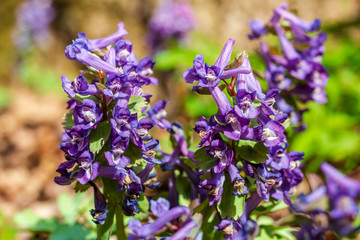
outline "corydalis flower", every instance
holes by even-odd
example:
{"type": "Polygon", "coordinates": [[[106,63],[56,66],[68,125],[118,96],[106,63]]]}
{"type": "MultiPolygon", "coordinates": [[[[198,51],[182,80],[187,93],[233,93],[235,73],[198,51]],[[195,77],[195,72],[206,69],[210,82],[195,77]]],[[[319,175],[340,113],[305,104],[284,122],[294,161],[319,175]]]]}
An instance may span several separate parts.
{"type": "Polygon", "coordinates": [[[213,87],[217,86],[222,79],[226,79],[241,73],[247,74],[251,71],[245,67],[238,67],[234,69],[224,69],[229,64],[233,45],[234,45],[235,41],[234,39],[229,39],[225,45],[219,57],[213,66],[208,66],[206,63],[204,66],[204,56],[199,54],[195,58],[194,63],[194,67],[189,69],[183,73],[183,77],[187,83],[193,83],[197,81],[199,83],[192,89],[196,90],[200,87],[214,88],[213,87]]]}
{"type": "Polygon", "coordinates": [[[173,39],[177,39],[181,41],[185,40],[187,35],[190,31],[194,29],[196,20],[194,12],[191,7],[188,3],[184,1],[180,2],[176,2],[170,0],[164,1],[159,5],[154,14],[150,20],[148,28],[148,40],[154,53],[166,47],[166,41],[173,39]]]}
{"type": "Polygon", "coordinates": [[[124,24],[120,22],[118,26],[117,32],[112,35],[103,38],[90,40],[86,38],[85,33],[78,33],[78,39],[74,40],[72,44],[67,46],[65,50],[65,54],[68,59],[72,60],[76,60],[84,64],[92,67],[98,70],[109,73],[121,74],[118,69],[111,64],[96,56],[89,53],[96,49],[101,49],[122,39],[128,33],[124,28],[124,24]]]}
{"type": "Polygon", "coordinates": [[[103,115],[100,111],[100,107],[92,100],[88,99],[84,99],[82,104],[80,105],[75,106],[74,111],[74,120],[75,124],[79,126],[83,129],[88,129],[96,126],[97,123],[102,119],[103,115]]]}
{"type": "Polygon", "coordinates": [[[354,227],[353,224],[359,213],[359,208],[356,201],[360,196],[360,182],[352,179],[344,175],[328,163],[322,163],[320,167],[326,177],[327,181],[325,185],[321,186],[308,195],[300,195],[293,207],[294,211],[305,213],[310,215],[313,224],[310,224],[303,226],[300,232],[300,239],[306,239],[306,236],[312,236],[320,238],[325,236],[326,231],[331,230],[337,233],[340,237],[344,237],[358,230],[358,226],[354,227]],[[328,198],[330,204],[328,212],[323,208],[318,207],[316,208],[310,207],[315,203],[325,198],[328,198]],[[321,217],[325,220],[325,225],[316,225],[316,219],[321,217]]]}
{"type": "MultiPolygon", "coordinates": [[[[188,215],[190,214],[190,210],[186,207],[181,206],[177,206],[169,210],[163,214],[153,222],[152,223],[144,224],[142,225],[140,221],[136,219],[132,219],[129,221],[128,228],[132,230],[132,234],[129,235],[129,239],[145,239],[149,238],[159,231],[168,223],[178,218],[183,215],[188,215]]],[[[175,239],[183,239],[188,235],[182,236],[175,239]]],[[[194,227],[197,225],[193,226],[194,227]]]]}
{"type": "Polygon", "coordinates": [[[13,39],[16,46],[20,49],[30,47],[32,43],[42,48],[46,43],[50,36],[50,24],[55,16],[55,12],[50,0],[29,0],[22,3],[17,10],[16,26],[17,27],[13,34],[13,39]]]}
{"type": "Polygon", "coordinates": [[[90,184],[94,189],[94,195],[95,209],[92,209],[90,212],[93,218],[94,218],[92,221],[97,224],[103,225],[107,216],[108,209],[105,197],[103,195],[95,184],[91,182],[89,182],[90,184]]]}
{"type": "Polygon", "coordinates": [[[196,56],[194,62],[194,66],[183,73],[184,80],[188,83],[192,83],[199,82],[193,87],[193,91],[196,91],[200,88],[208,88],[219,108],[220,112],[224,115],[231,111],[232,109],[231,105],[226,96],[220,89],[218,85],[222,79],[230,78],[237,75],[241,73],[248,74],[252,71],[249,68],[241,66],[233,69],[225,69],[229,63],[233,46],[236,40],[232,39],[229,39],[225,45],[219,57],[216,61],[214,65],[210,66],[206,64],[204,66],[204,57],[200,54],[196,56]]]}

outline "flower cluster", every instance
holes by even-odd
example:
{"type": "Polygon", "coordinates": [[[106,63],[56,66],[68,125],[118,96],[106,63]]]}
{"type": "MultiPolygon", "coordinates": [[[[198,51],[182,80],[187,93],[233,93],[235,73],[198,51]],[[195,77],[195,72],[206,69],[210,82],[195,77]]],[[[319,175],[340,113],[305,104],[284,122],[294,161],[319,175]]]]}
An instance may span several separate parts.
{"type": "Polygon", "coordinates": [[[360,182],[352,179],[344,175],[328,163],[322,163],[321,168],[328,182],[307,195],[300,195],[297,200],[297,201],[292,207],[295,212],[308,215],[310,219],[302,227],[299,233],[298,239],[325,239],[325,235],[327,231],[334,231],[338,236],[343,237],[348,236],[356,231],[360,230],[360,226],[353,227],[354,223],[359,214],[359,209],[358,204],[356,201],[360,196],[360,182]],[[324,203],[328,202],[328,205],[324,203]]]}
{"type": "Polygon", "coordinates": [[[241,198],[245,203],[245,209],[241,217],[233,213],[227,215],[220,212],[221,221],[216,230],[222,230],[226,239],[232,239],[237,235],[244,240],[256,231],[256,223],[249,218],[252,211],[257,207],[261,200],[269,201],[270,197],[279,200],[283,200],[290,205],[291,201],[289,197],[294,187],[302,181],[303,175],[299,167],[303,154],[299,152],[286,152],[287,144],[286,137],[284,133],[287,115],[276,110],[273,106],[279,93],[278,89],[271,89],[265,95],[261,90],[260,85],[253,74],[249,60],[244,53],[229,64],[233,45],[235,40],[229,39],[225,45],[222,52],[214,65],[204,64],[204,56],[196,55],[193,67],[184,72],[183,77],[187,83],[197,83],[192,89],[201,93],[207,92],[211,94],[218,106],[219,113],[211,116],[209,120],[201,116],[194,129],[201,138],[199,145],[200,149],[195,152],[195,161],[203,162],[204,157],[213,164],[207,169],[202,168],[199,186],[202,191],[209,200],[209,205],[233,204],[241,198]],[[234,104],[231,104],[226,95],[221,89],[220,81],[223,81],[234,104]],[[229,193],[238,198],[224,195],[225,189],[232,185],[232,189],[229,193]],[[231,77],[231,84],[225,81],[231,77]]]}
{"type": "Polygon", "coordinates": [[[325,50],[324,45],[327,38],[325,32],[320,32],[315,35],[310,33],[320,30],[320,20],[316,19],[312,22],[306,22],[287,10],[288,4],[284,4],[274,9],[274,14],[270,20],[266,25],[259,20],[253,20],[249,22],[252,33],[248,35],[250,39],[254,39],[270,33],[275,33],[278,39],[280,45],[281,51],[270,48],[263,42],[260,43],[262,56],[265,62],[266,68],[264,76],[270,89],[275,88],[280,89],[281,93],[276,98],[277,102],[276,105],[279,110],[290,115],[292,124],[296,126],[298,130],[302,130],[306,128],[302,121],[302,114],[306,109],[303,103],[311,101],[322,104],[327,102],[326,94],[324,90],[327,84],[328,76],[327,72],[322,63],[322,57],[325,50]]]}
{"type": "Polygon", "coordinates": [[[61,76],[63,89],[70,98],[68,102],[69,113],[65,116],[64,129],[60,148],[65,154],[66,161],[60,165],[57,171],[61,175],[55,178],[55,182],[61,185],[67,185],[77,180],[80,185],[79,190],[90,186],[94,188],[95,208],[90,211],[96,224],[104,224],[114,203],[119,202],[122,209],[120,215],[133,216],[141,212],[139,198],[144,202],[150,201],[152,214],[156,219],[153,223],[142,226],[140,221],[134,219],[130,221],[128,227],[133,233],[129,235],[130,239],[151,239],[162,230],[167,229],[180,239],[184,239],[197,224],[190,215],[190,209],[179,205],[174,169],[179,168],[188,173],[192,180],[198,183],[195,172],[180,161],[181,157],[193,158],[193,152],[189,151],[182,127],[179,123],[171,123],[165,119],[166,114],[165,107],[168,101],[159,101],[152,106],[148,104],[151,96],[141,90],[142,85],[157,84],[157,79],[151,76],[155,62],[149,57],[137,60],[133,51],[131,41],[123,39],[127,32],[120,21],[116,33],[100,39],[88,39],[84,33],[79,33],[78,38],[66,47],[65,54],[68,59],[79,61],[88,67],[78,77],[71,81],[65,76],[61,76]],[[157,190],[164,185],[157,180],[155,169],[156,165],[165,171],[171,171],[171,175],[167,184],[169,202],[161,197],[156,201],[143,197],[146,188],[157,190]],[[174,140],[174,149],[170,155],[162,151],[158,140],[153,139],[149,132],[155,125],[160,129],[166,129],[174,140]],[[95,182],[101,181],[109,196],[103,195],[95,182]],[[185,219],[180,218],[183,214],[189,217],[185,219]],[[107,185],[107,181],[112,181],[112,185],[107,185]]]}
{"type": "Polygon", "coordinates": [[[95,209],[91,212],[95,219],[94,222],[102,224],[105,218],[106,210],[106,201],[94,183],[99,176],[117,181],[119,190],[125,189],[125,195],[122,205],[124,214],[131,215],[139,212],[137,199],[143,190],[143,186],[155,163],[159,163],[155,156],[159,142],[150,136],[149,131],[154,125],[154,121],[144,115],[150,95],[143,93],[142,85],[157,84],[157,79],[151,76],[154,63],[149,56],[138,61],[133,51],[131,41],[123,39],[127,32],[124,28],[123,23],[119,23],[116,33],[102,39],[87,39],[84,33],[78,34],[78,38],[70,45],[66,47],[65,53],[68,59],[76,60],[88,66],[78,77],[71,81],[65,76],[61,77],[64,90],[70,98],[68,104],[70,112],[66,115],[65,130],[62,134],[61,150],[64,151],[67,161],[61,164],[57,171],[62,175],[54,179],[59,185],[68,184],[76,180],[83,185],[89,183],[95,189],[95,209]],[[144,169],[134,171],[132,166],[137,164],[134,160],[134,155],[146,160],[144,169]]]}
{"type": "Polygon", "coordinates": [[[148,27],[148,42],[150,45],[153,52],[155,53],[163,49],[166,44],[170,40],[174,39],[182,41],[186,40],[186,37],[189,32],[194,29],[196,20],[195,19],[195,15],[190,5],[185,1],[178,1],[166,0],[161,3],[156,10],[154,14],[150,20],[148,27]]]}
{"type": "Polygon", "coordinates": [[[50,34],[49,29],[51,22],[55,16],[55,12],[52,6],[51,0],[28,0],[21,4],[17,10],[16,29],[13,34],[13,39],[15,44],[17,48],[22,49],[28,48],[30,45],[43,46],[50,34]]]}

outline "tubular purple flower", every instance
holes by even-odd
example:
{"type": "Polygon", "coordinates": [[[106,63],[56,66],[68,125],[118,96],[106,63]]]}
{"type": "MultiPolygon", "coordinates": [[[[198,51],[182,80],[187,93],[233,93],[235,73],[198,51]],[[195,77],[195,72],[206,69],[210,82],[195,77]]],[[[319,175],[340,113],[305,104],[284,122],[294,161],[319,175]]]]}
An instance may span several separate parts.
{"type": "Polygon", "coordinates": [[[240,218],[240,222],[242,225],[246,224],[247,221],[250,220],[250,214],[251,214],[253,210],[255,210],[260,203],[263,199],[257,193],[253,193],[245,202],[244,211],[241,217],[240,218]]]}
{"type": "Polygon", "coordinates": [[[305,31],[307,32],[311,32],[319,30],[321,23],[322,22],[318,19],[315,19],[314,22],[308,22],[300,18],[288,11],[280,7],[274,9],[274,12],[282,17],[288,21],[293,25],[296,25],[301,28],[305,31]]]}
{"type": "Polygon", "coordinates": [[[120,40],[122,40],[124,36],[128,34],[129,33],[125,30],[123,22],[119,22],[118,24],[117,31],[113,34],[103,38],[95,39],[87,39],[87,49],[90,51],[97,49],[101,49],[105,48],[110,45],[115,43],[120,40]]]}
{"type": "Polygon", "coordinates": [[[100,163],[94,161],[93,158],[92,154],[88,151],[87,151],[82,152],[77,159],[78,163],[79,161],[79,166],[80,170],[77,176],[79,183],[84,185],[85,184],[89,181],[90,181],[94,180],[99,174],[100,163]]]}
{"type": "MultiPolygon", "coordinates": [[[[216,61],[214,65],[218,67],[223,70],[225,69],[228,64],[229,64],[232,51],[233,46],[235,42],[235,39],[231,39],[231,37],[225,44],[222,51],[220,55],[216,61]]],[[[220,74],[221,76],[221,71],[220,74]]]]}
{"type": "Polygon", "coordinates": [[[262,35],[266,35],[268,32],[266,28],[264,23],[260,20],[256,19],[252,20],[251,19],[248,23],[250,28],[252,32],[251,34],[248,34],[248,37],[250,40],[258,38],[262,36],[262,35]]]}
{"type": "Polygon", "coordinates": [[[76,60],[84,64],[92,67],[98,70],[108,73],[112,73],[116,74],[121,75],[120,71],[115,67],[96,56],[91,54],[85,49],[75,44],[71,44],[73,45],[68,45],[65,50],[65,54],[68,59],[72,60],[76,60]]]}
{"type": "Polygon", "coordinates": [[[82,104],[80,105],[75,106],[74,111],[74,123],[83,129],[86,129],[95,128],[97,123],[102,119],[103,115],[100,111],[100,108],[93,100],[89,99],[84,99],[82,104]]]}
{"type": "Polygon", "coordinates": [[[225,177],[224,172],[217,173],[211,172],[211,177],[210,179],[206,179],[200,182],[199,186],[205,191],[207,192],[209,200],[209,206],[211,206],[215,203],[217,203],[221,201],[221,197],[223,192],[223,185],[225,181],[225,177]]]}
{"type": "Polygon", "coordinates": [[[221,114],[225,115],[226,114],[232,110],[232,107],[229,101],[226,96],[220,89],[217,85],[216,87],[213,88],[209,88],[210,92],[214,99],[221,113],[221,114]]]}
{"type": "Polygon", "coordinates": [[[185,240],[193,229],[198,225],[195,221],[195,220],[191,219],[193,220],[189,221],[181,226],[181,228],[177,231],[170,237],[167,239],[172,240],[185,240]]]}
{"type": "Polygon", "coordinates": [[[86,79],[82,76],[84,72],[83,72],[72,82],[64,75],[61,76],[63,90],[67,93],[70,98],[75,98],[76,94],[85,95],[96,95],[101,94],[101,91],[94,85],[96,84],[88,84],[86,79]]]}
{"type": "Polygon", "coordinates": [[[144,238],[150,236],[154,234],[162,228],[165,224],[178,218],[183,215],[187,215],[191,214],[189,208],[182,206],[178,206],[169,210],[160,217],[155,220],[154,222],[147,224],[146,224],[139,226],[138,224],[134,225],[133,221],[139,221],[134,219],[133,219],[129,221],[129,225],[128,226],[132,231],[134,235],[138,238],[144,238]]]}
{"type": "Polygon", "coordinates": [[[325,163],[322,163],[320,167],[323,172],[328,180],[327,187],[329,195],[334,197],[340,193],[342,192],[349,196],[355,198],[359,196],[360,196],[360,184],[359,182],[348,177],[343,174],[336,169],[328,163],[324,162],[325,163]]]}
{"type": "Polygon", "coordinates": [[[265,97],[265,96],[262,91],[260,84],[253,74],[250,62],[248,58],[246,56],[245,58],[242,65],[242,66],[248,69],[250,69],[250,72],[247,74],[240,73],[238,76],[237,81],[237,91],[244,90],[244,89],[248,92],[252,92],[256,91],[257,95],[257,98],[262,99],[265,97]]]}
{"type": "Polygon", "coordinates": [[[229,39],[225,45],[219,57],[213,66],[204,65],[204,57],[200,54],[196,56],[194,62],[194,66],[183,73],[184,80],[188,83],[193,83],[199,80],[198,85],[193,87],[193,91],[195,91],[200,87],[210,88],[209,89],[211,93],[211,88],[216,88],[219,83],[223,79],[229,78],[241,73],[245,74],[250,73],[251,69],[244,67],[240,67],[232,69],[225,69],[228,64],[229,64],[231,55],[232,48],[235,41],[234,39],[229,39]]]}
{"type": "Polygon", "coordinates": [[[90,180],[90,184],[94,189],[94,195],[95,209],[92,209],[90,212],[93,218],[94,218],[92,221],[97,224],[103,225],[107,216],[108,209],[105,197],[104,196],[100,191],[96,185],[92,182],[90,180]]]}
{"type": "Polygon", "coordinates": [[[169,208],[170,210],[170,205],[169,201],[161,197],[156,200],[157,201],[151,200],[150,201],[150,209],[152,213],[159,217],[163,215],[168,212],[169,208]]]}
{"type": "Polygon", "coordinates": [[[234,195],[241,196],[248,194],[249,192],[248,188],[245,186],[245,182],[243,178],[241,176],[239,170],[235,164],[234,165],[234,162],[228,166],[228,171],[230,176],[231,182],[231,183],[235,189],[232,194],[234,195]]]}
{"type": "Polygon", "coordinates": [[[300,54],[298,53],[292,44],[287,38],[284,33],[283,29],[281,28],[280,24],[276,23],[273,23],[273,26],[276,32],[283,52],[287,60],[296,60],[301,58],[300,54]]]}
{"type": "Polygon", "coordinates": [[[286,138],[284,134],[285,129],[284,126],[277,121],[272,120],[268,122],[267,122],[263,128],[262,138],[264,142],[264,145],[268,147],[273,147],[282,142],[286,141],[286,138]]]}
{"type": "Polygon", "coordinates": [[[173,207],[179,206],[179,193],[176,188],[176,180],[174,172],[172,172],[169,177],[168,180],[168,197],[170,205],[170,208],[175,208],[173,207]]]}
{"type": "Polygon", "coordinates": [[[115,50],[113,47],[110,47],[108,54],[104,56],[104,60],[112,66],[116,67],[116,63],[115,50]]]}

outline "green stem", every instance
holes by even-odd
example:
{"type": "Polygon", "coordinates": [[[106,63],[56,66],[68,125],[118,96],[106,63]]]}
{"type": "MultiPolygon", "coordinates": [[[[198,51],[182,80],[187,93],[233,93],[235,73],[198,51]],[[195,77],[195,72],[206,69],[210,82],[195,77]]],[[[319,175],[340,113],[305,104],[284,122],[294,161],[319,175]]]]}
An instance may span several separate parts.
{"type": "Polygon", "coordinates": [[[124,240],[128,239],[126,234],[125,231],[124,219],[122,209],[120,205],[119,204],[115,211],[116,217],[116,235],[118,239],[124,240]]]}
{"type": "MultiPolygon", "coordinates": [[[[108,211],[107,216],[103,225],[98,225],[97,230],[97,239],[100,240],[106,240],[110,239],[112,232],[114,221],[115,212],[118,211],[119,208],[121,212],[121,205],[118,203],[121,203],[123,199],[123,190],[120,194],[117,190],[118,185],[116,181],[111,179],[103,178],[102,178],[104,186],[104,196],[106,197],[108,206],[108,211]]],[[[116,230],[116,234],[119,238],[120,234],[119,236],[116,230]]],[[[127,239],[122,237],[118,239],[127,239]]],[[[117,223],[118,221],[118,215],[117,217],[117,223]]],[[[119,223],[115,224],[118,226],[119,223]]],[[[121,213],[121,218],[122,216],[122,211],[121,213]]]]}
{"type": "Polygon", "coordinates": [[[107,216],[104,224],[102,225],[97,225],[97,240],[106,240],[110,239],[112,233],[113,219],[114,221],[115,208],[109,206],[109,211],[107,212],[107,216]]]}

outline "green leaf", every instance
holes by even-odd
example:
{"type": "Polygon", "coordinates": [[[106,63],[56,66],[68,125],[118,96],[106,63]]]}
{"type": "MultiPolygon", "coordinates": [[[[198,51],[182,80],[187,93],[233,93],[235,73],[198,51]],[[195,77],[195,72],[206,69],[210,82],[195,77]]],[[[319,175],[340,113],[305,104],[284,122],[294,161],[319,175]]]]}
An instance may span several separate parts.
{"type": "Polygon", "coordinates": [[[294,228],[293,228],[286,226],[287,227],[283,226],[285,227],[276,227],[275,230],[275,234],[280,236],[282,238],[280,239],[294,240],[297,238],[291,233],[298,231],[294,228]]]}
{"type": "Polygon", "coordinates": [[[98,123],[96,129],[92,130],[90,134],[90,141],[89,148],[90,146],[90,151],[95,154],[99,153],[101,149],[102,149],[109,137],[110,136],[111,128],[109,121],[106,121],[98,123]]]}
{"type": "Polygon", "coordinates": [[[83,185],[78,182],[77,181],[75,187],[75,191],[76,193],[80,192],[84,192],[88,190],[91,186],[90,184],[87,184],[89,183],[83,185]]]}
{"type": "Polygon", "coordinates": [[[77,223],[78,224],[72,225],[61,225],[54,230],[51,234],[49,240],[65,240],[63,239],[69,240],[73,240],[82,239],[86,240],[95,239],[94,235],[90,230],[86,229],[81,225],[77,223]]]}
{"type": "Polygon", "coordinates": [[[140,114],[141,116],[141,110],[142,108],[147,106],[147,103],[145,98],[141,96],[133,95],[132,95],[129,100],[128,107],[129,111],[130,109],[131,114],[137,113],[139,117],[140,114]]]}
{"type": "Polygon", "coordinates": [[[59,224],[58,220],[54,217],[46,219],[42,219],[35,214],[36,213],[29,209],[27,209],[23,211],[15,214],[14,219],[15,223],[19,225],[21,227],[31,231],[38,232],[51,232],[55,230],[59,224]]]}
{"type": "Polygon", "coordinates": [[[149,211],[149,207],[150,207],[148,199],[146,198],[144,194],[141,194],[138,199],[137,199],[139,203],[139,207],[140,211],[146,215],[147,215],[149,211]]]}
{"type": "Polygon", "coordinates": [[[142,153],[139,147],[138,147],[131,141],[129,141],[129,143],[128,147],[124,153],[123,155],[129,158],[130,160],[130,164],[134,165],[138,165],[136,164],[141,163],[141,160],[138,159],[142,159],[142,153]]]}
{"type": "Polygon", "coordinates": [[[195,155],[194,159],[195,163],[197,160],[198,162],[196,165],[196,167],[198,167],[202,170],[208,170],[212,168],[217,160],[217,159],[211,156],[206,152],[204,151],[205,147],[199,149],[193,154],[195,155]]]}
{"type": "Polygon", "coordinates": [[[75,223],[77,215],[77,207],[76,203],[72,197],[70,197],[70,195],[66,193],[61,193],[57,198],[57,203],[60,213],[62,217],[63,222],[67,224],[72,225],[75,223]]]}
{"type": "MultiPolygon", "coordinates": [[[[256,164],[265,162],[267,158],[267,154],[269,154],[269,151],[267,147],[261,142],[256,143],[255,145],[251,146],[250,142],[248,146],[248,142],[244,143],[239,143],[241,144],[235,146],[235,149],[237,157],[240,157],[249,162],[256,164]]],[[[243,142],[245,141],[241,141],[239,142],[243,142]]]]}
{"type": "Polygon", "coordinates": [[[227,175],[226,177],[223,188],[223,192],[221,200],[221,202],[217,204],[218,210],[222,218],[226,218],[229,219],[231,218],[236,219],[240,217],[243,213],[244,209],[245,201],[246,196],[234,196],[232,193],[234,189],[233,189],[230,178],[227,175]]]}
{"type": "Polygon", "coordinates": [[[64,129],[70,129],[75,125],[74,120],[73,114],[73,110],[71,110],[71,111],[65,114],[64,115],[62,120],[63,120],[62,124],[64,129]]]}
{"type": "Polygon", "coordinates": [[[139,159],[135,160],[135,161],[132,165],[133,168],[132,168],[135,174],[137,174],[143,170],[144,170],[148,163],[146,160],[141,158],[142,159],[139,159]]]}

